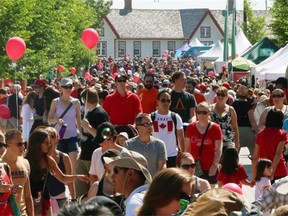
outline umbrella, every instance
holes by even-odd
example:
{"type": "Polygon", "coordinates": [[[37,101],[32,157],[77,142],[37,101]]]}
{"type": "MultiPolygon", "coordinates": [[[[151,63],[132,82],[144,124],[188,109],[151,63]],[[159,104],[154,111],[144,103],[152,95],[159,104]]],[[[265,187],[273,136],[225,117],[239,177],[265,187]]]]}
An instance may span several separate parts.
{"type": "Polygon", "coordinates": [[[247,59],[243,57],[239,57],[235,58],[232,62],[232,65],[235,69],[245,71],[247,71],[254,67],[256,67],[256,64],[250,60],[247,59]]]}

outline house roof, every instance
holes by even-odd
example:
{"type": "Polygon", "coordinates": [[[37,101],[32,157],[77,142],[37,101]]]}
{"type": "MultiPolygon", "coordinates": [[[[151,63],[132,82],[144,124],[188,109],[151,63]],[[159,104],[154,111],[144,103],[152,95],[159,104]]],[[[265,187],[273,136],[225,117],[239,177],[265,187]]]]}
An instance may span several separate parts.
{"type": "MultiPolygon", "coordinates": [[[[124,9],[112,9],[105,19],[118,39],[181,39],[186,40],[192,38],[204,19],[209,15],[217,28],[223,35],[225,19],[222,14],[222,10],[196,9],[165,10],[135,9],[128,11],[124,9]]],[[[243,11],[237,11],[237,16],[236,25],[240,27],[243,20],[243,11]]],[[[230,23],[228,24],[229,28],[233,27],[230,19],[230,23]]],[[[263,12],[261,12],[262,16],[263,12]]]]}

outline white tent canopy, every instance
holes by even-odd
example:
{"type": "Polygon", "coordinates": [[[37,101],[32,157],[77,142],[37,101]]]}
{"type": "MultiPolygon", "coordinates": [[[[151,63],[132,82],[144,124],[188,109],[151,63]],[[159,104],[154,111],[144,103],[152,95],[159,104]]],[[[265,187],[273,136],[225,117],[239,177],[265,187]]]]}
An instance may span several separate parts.
{"type": "Polygon", "coordinates": [[[288,45],[284,46],[286,47],[280,49],[273,55],[268,58],[264,61],[257,65],[255,69],[255,76],[259,81],[264,80],[271,80],[271,81],[275,80],[279,77],[285,77],[288,66],[288,45]]]}
{"type": "Polygon", "coordinates": [[[203,54],[198,56],[197,59],[198,62],[213,62],[217,60],[218,61],[223,61],[223,46],[219,40],[212,48],[205,53],[203,54]]]}
{"type": "Polygon", "coordinates": [[[193,39],[189,44],[190,48],[191,47],[199,46],[198,47],[204,46],[198,39],[196,36],[194,39],[193,37],[193,39]]]}
{"type": "Polygon", "coordinates": [[[235,40],[236,52],[238,55],[239,56],[251,47],[252,45],[245,35],[242,29],[240,28],[239,32],[238,30],[236,37],[235,35],[235,40]]]}

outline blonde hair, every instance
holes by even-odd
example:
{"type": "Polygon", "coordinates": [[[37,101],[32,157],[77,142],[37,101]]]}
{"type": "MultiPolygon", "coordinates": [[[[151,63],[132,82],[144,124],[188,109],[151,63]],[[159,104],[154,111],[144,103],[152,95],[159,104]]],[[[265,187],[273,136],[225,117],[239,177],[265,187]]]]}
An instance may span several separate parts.
{"type": "Polygon", "coordinates": [[[209,110],[210,113],[211,111],[211,107],[208,102],[204,101],[202,102],[197,105],[197,109],[201,107],[203,107],[209,110]]]}

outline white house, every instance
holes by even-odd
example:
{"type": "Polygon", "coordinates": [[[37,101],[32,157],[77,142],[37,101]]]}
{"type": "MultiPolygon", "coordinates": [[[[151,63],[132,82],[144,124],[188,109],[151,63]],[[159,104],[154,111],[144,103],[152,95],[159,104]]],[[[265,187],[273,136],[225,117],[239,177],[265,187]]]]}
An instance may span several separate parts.
{"type": "MultiPolygon", "coordinates": [[[[196,37],[205,45],[214,44],[218,41],[223,41],[224,36],[224,17],[221,10],[197,9],[158,10],[148,9],[132,9],[132,0],[124,0],[124,9],[112,9],[105,19],[103,28],[99,30],[100,38],[98,53],[99,56],[104,57],[122,58],[127,56],[156,57],[161,57],[165,50],[172,52],[181,47],[183,44],[188,43],[196,37]]],[[[237,22],[239,26],[242,21],[242,11],[237,11],[237,22]]],[[[230,28],[233,25],[229,24],[230,28]]]]}

